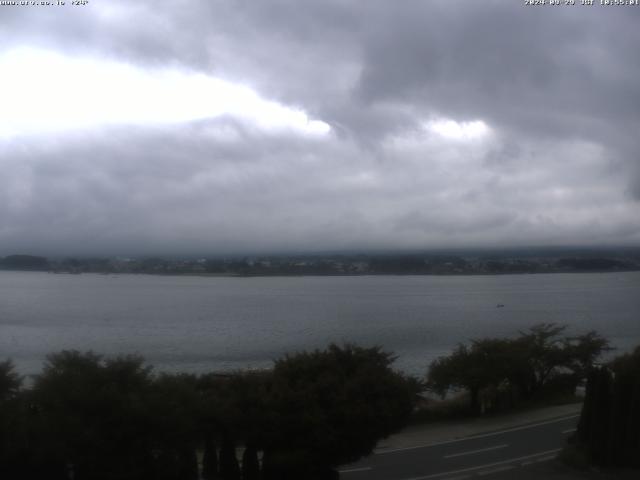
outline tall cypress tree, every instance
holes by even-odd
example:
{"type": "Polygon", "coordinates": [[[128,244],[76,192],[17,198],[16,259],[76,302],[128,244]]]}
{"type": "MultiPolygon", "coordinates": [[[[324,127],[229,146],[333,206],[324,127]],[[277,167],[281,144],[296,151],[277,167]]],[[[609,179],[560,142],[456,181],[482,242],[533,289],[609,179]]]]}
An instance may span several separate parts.
{"type": "Polygon", "coordinates": [[[181,449],[178,456],[179,464],[179,475],[182,480],[198,480],[198,463],[196,454],[195,449],[188,447],[181,449]]]}
{"type": "Polygon", "coordinates": [[[207,435],[205,439],[202,470],[202,478],[205,480],[214,480],[217,478],[218,470],[218,458],[215,441],[212,435],[207,435]]]}
{"type": "Polygon", "coordinates": [[[585,392],[585,396],[577,429],[577,437],[579,442],[584,445],[588,444],[591,435],[593,416],[593,407],[598,370],[593,367],[588,374],[585,392]]]}
{"type": "Polygon", "coordinates": [[[609,424],[611,416],[611,389],[612,379],[610,371],[606,368],[600,368],[596,384],[596,390],[594,394],[594,413],[592,423],[592,434],[590,440],[590,457],[598,464],[603,466],[607,465],[607,454],[609,438],[609,424]]]}
{"type": "Polygon", "coordinates": [[[259,480],[260,476],[260,469],[258,457],[257,450],[254,445],[248,444],[243,454],[242,467],[242,480],[259,480]]]}
{"type": "Polygon", "coordinates": [[[586,451],[590,461],[599,466],[640,466],[640,377],[634,369],[633,357],[622,357],[613,363],[613,372],[607,367],[594,369],[589,374],[583,407],[577,431],[578,442],[586,451]]]}
{"type": "Polygon", "coordinates": [[[270,450],[266,449],[263,451],[262,466],[261,472],[262,474],[262,480],[278,480],[278,473],[273,461],[273,455],[270,450]]]}
{"type": "Polygon", "coordinates": [[[629,465],[635,467],[640,467],[640,378],[636,378],[634,383],[631,403],[629,411],[628,422],[628,427],[626,441],[626,446],[625,450],[627,454],[629,465]]]}
{"type": "Polygon", "coordinates": [[[220,478],[224,480],[240,480],[240,470],[235,449],[235,443],[229,434],[223,437],[220,453],[220,478]]]}
{"type": "Polygon", "coordinates": [[[605,449],[603,453],[604,457],[604,463],[610,465],[616,465],[623,454],[623,439],[626,433],[625,419],[628,401],[627,384],[624,377],[618,376],[613,379],[611,388],[610,411],[605,449]]]}

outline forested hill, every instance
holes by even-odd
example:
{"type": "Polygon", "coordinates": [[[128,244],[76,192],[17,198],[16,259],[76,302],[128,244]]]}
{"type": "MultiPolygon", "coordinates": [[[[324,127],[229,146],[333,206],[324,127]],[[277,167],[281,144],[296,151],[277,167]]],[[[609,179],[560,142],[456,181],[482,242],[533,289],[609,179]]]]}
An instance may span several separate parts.
{"type": "Polygon", "coordinates": [[[4,258],[0,258],[0,268],[10,270],[47,270],[49,267],[49,260],[44,257],[29,255],[11,255],[4,258]]]}

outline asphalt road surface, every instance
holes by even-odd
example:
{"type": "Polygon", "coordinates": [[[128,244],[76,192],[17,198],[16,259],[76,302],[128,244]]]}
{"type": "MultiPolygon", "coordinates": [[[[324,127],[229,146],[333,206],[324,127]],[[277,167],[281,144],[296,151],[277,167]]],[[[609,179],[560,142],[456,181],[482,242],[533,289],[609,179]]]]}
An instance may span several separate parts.
{"type": "Polygon", "coordinates": [[[504,477],[504,472],[511,471],[517,478],[517,469],[533,464],[552,460],[566,443],[567,438],[575,429],[579,415],[572,415],[563,417],[445,442],[385,451],[374,454],[354,464],[341,468],[341,480],[462,480],[476,478],[490,479],[494,476],[504,477]]]}

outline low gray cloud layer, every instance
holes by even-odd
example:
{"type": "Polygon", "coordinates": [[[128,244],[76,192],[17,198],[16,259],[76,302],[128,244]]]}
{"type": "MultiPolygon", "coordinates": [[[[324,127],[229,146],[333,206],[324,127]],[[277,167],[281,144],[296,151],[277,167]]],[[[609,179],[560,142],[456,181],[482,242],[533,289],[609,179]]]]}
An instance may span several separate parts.
{"type": "Polygon", "coordinates": [[[402,2],[329,0],[321,2],[273,0],[257,2],[216,1],[132,2],[94,1],[82,9],[2,7],[0,57],[20,47],[44,49],[75,58],[120,62],[141,70],[171,69],[189,74],[203,74],[250,87],[263,98],[300,111],[331,126],[329,134],[312,135],[289,128],[265,129],[248,119],[226,115],[165,124],[113,124],[72,131],[29,132],[0,138],[0,255],[20,251],[68,254],[192,253],[462,246],[640,244],[640,115],[639,8],[592,6],[524,7],[523,2],[419,1],[402,2]]]}

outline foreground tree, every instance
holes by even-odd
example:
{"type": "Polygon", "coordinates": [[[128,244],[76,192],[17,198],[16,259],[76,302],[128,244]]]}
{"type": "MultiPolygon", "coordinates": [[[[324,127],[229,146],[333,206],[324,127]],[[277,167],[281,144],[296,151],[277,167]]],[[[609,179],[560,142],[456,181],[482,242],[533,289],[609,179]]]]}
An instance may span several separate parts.
{"type": "Polygon", "coordinates": [[[256,447],[252,444],[248,444],[245,448],[243,455],[242,464],[242,480],[260,480],[260,466],[256,447]]]}
{"type": "Polygon", "coordinates": [[[136,480],[257,479],[270,480],[336,478],[335,466],[354,461],[371,452],[378,440],[402,428],[412,411],[419,391],[418,382],[392,370],[393,356],[376,348],[332,345],[326,350],[287,356],[277,362],[272,371],[227,375],[153,374],[138,356],[106,358],[91,352],[65,351],[50,355],[30,390],[20,391],[20,379],[9,362],[0,363],[0,475],[4,478],[63,480],[136,480]],[[204,448],[203,469],[199,472],[196,451],[204,448]],[[242,469],[238,463],[236,445],[243,451],[242,469]],[[262,469],[259,461],[262,450],[262,469]]]}
{"type": "Polygon", "coordinates": [[[151,382],[146,402],[148,413],[154,421],[149,425],[149,433],[153,438],[153,452],[162,458],[162,464],[157,470],[156,477],[171,480],[198,480],[198,463],[196,455],[196,450],[201,442],[201,427],[199,422],[201,414],[201,399],[197,387],[198,378],[194,375],[186,374],[170,374],[164,373],[154,378],[151,382]]]}
{"type": "Polygon", "coordinates": [[[520,332],[520,336],[513,341],[516,354],[514,361],[518,364],[517,376],[521,380],[518,386],[523,397],[530,398],[547,389],[562,389],[574,392],[576,386],[585,381],[590,368],[604,352],[611,350],[608,340],[593,331],[577,336],[560,336],[566,331],[567,326],[559,326],[553,323],[543,323],[534,326],[527,331],[520,332]]]}
{"type": "Polygon", "coordinates": [[[514,376],[516,355],[511,341],[499,339],[472,340],[470,347],[460,343],[450,356],[438,358],[431,364],[428,379],[428,386],[434,392],[442,396],[446,395],[447,391],[464,389],[468,390],[470,402],[469,406],[472,412],[481,413],[481,406],[480,397],[481,391],[490,387],[497,387],[506,379],[514,376]]]}
{"type": "Polygon", "coordinates": [[[16,372],[12,362],[8,360],[0,363],[0,478],[11,478],[20,474],[24,465],[27,444],[26,433],[24,426],[22,407],[19,396],[23,378],[16,372]]]}
{"type": "Polygon", "coordinates": [[[204,447],[202,465],[202,478],[205,480],[213,480],[216,478],[218,471],[218,459],[216,445],[212,434],[205,434],[204,441],[204,447]]]}
{"type": "Polygon", "coordinates": [[[578,448],[582,450],[590,462],[598,466],[640,467],[640,346],[632,353],[617,357],[610,365],[594,368],[589,373],[585,399],[576,435],[578,448]]]}
{"type": "Polygon", "coordinates": [[[8,400],[16,396],[20,389],[23,379],[15,370],[15,368],[11,360],[0,362],[0,403],[8,400]]]}
{"type": "Polygon", "coordinates": [[[482,392],[489,390],[506,392],[510,405],[514,404],[517,398],[530,399],[542,392],[553,390],[572,392],[579,383],[586,380],[588,370],[601,354],[609,349],[608,341],[594,331],[575,337],[565,337],[560,335],[566,330],[566,326],[559,326],[552,323],[543,323],[533,327],[514,338],[488,338],[471,341],[469,346],[460,344],[450,355],[438,358],[430,365],[427,384],[430,390],[443,396],[451,390],[466,390],[469,394],[470,402],[469,407],[474,414],[482,411],[480,399],[482,392]]]}
{"type": "Polygon", "coordinates": [[[268,412],[271,416],[271,429],[264,434],[264,479],[332,478],[336,475],[332,468],[358,459],[371,453],[377,442],[405,425],[413,409],[419,391],[418,382],[392,370],[393,356],[376,348],[362,348],[351,345],[340,346],[332,345],[326,350],[288,356],[276,362],[270,391],[268,412]]]}
{"type": "Polygon", "coordinates": [[[132,356],[107,360],[90,352],[64,351],[48,357],[43,373],[36,378],[31,397],[31,423],[36,443],[31,445],[32,466],[37,469],[53,465],[57,469],[71,470],[77,480],[88,479],[94,480],[115,478],[130,479],[145,478],[150,474],[152,465],[152,433],[150,427],[154,420],[149,413],[146,400],[150,381],[150,369],[144,367],[141,358],[132,356]]]}

